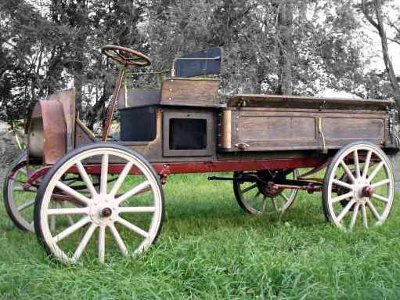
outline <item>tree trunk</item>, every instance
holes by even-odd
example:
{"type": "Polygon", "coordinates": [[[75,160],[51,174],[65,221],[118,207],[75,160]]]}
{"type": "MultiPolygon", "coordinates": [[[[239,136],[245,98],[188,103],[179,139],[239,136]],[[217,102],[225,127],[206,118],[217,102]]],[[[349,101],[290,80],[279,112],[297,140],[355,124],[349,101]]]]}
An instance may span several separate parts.
{"type": "Polygon", "coordinates": [[[362,0],[362,9],[363,13],[371,25],[372,25],[376,28],[378,32],[380,37],[383,57],[387,74],[392,87],[396,102],[398,107],[400,107],[400,87],[393,69],[393,65],[388,52],[388,43],[386,33],[384,26],[382,12],[382,0],[375,0],[369,3],[368,4],[366,0],[362,0]],[[376,22],[370,13],[371,6],[375,13],[376,22]]]}
{"type": "Polygon", "coordinates": [[[292,33],[293,17],[293,5],[291,0],[285,0],[280,3],[278,7],[278,37],[277,35],[279,53],[278,64],[278,73],[279,81],[277,90],[278,94],[285,95],[292,95],[292,73],[293,51],[292,33]]]}

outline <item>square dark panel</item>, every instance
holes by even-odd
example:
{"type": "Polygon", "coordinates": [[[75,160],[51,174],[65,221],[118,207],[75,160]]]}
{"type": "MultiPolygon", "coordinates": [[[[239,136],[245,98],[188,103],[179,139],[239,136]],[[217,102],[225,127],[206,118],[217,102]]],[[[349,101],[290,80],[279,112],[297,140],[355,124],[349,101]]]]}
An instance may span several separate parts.
{"type": "Polygon", "coordinates": [[[174,150],[198,150],[207,148],[207,119],[179,118],[170,118],[169,135],[169,149],[174,150]]]}

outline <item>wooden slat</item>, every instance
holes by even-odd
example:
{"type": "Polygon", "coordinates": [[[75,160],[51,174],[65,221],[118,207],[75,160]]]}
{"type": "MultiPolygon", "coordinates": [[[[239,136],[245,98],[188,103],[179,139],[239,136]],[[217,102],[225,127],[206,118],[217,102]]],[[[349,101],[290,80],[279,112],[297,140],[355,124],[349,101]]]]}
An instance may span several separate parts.
{"type": "Polygon", "coordinates": [[[161,94],[161,104],[166,105],[198,106],[199,107],[217,107],[221,106],[218,97],[217,98],[220,81],[219,79],[177,78],[173,78],[169,79],[166,79],[163,83],[161,94]]]}

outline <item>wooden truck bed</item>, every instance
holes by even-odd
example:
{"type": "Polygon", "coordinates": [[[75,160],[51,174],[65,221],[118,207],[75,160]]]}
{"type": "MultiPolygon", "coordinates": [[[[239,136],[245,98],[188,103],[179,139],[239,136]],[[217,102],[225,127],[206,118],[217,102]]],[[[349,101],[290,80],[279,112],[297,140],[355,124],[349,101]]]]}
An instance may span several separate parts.
{"type": "Polygon", "coordinates": [[[362,140],[371,142],[389,148],[394,146],[390,133],[390,111],[393,107],[393,101],[324,99],[307,97],[285,96],[251,95],[238,95],[229,99],[227,106],[220,115],[220,131],[218,145],[220,150],[229,152],[236,151],[265,151],[298,150],[319,150],[326,151],[330,149],[337,149],[353,141],[362,140]]]}

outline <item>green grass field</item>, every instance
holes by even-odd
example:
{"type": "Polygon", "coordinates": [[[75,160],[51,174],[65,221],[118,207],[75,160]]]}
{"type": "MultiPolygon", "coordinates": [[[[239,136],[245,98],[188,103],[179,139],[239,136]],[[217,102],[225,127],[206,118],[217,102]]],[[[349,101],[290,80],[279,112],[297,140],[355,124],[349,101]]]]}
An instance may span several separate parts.
{"type": "Polygon", "coordinates": [[[33,234],[25,233],[14,227],[2,207],[0,211],[0,299],[181,299],[248,299],[252,298],[273,299],[400,299],[400,210],[397,201],[387,222],[381,227],[367,230],[357,229],[350,233],[342,233],[325,221],[322,210],[320,194],[310,195],[301,191],[291,209],[282,216],[273,213],[260,216],[249,216],[244,214],[236,203],[230,182],[208,182],[206,173],[200,175],[172,176],[166,186],[166,217],[163,230],[156,245],[138,259],[130,260],[119,256],[106,265],[99,264],[96,259],[77,266],[65,266],[49,261],[33,234]]]}

